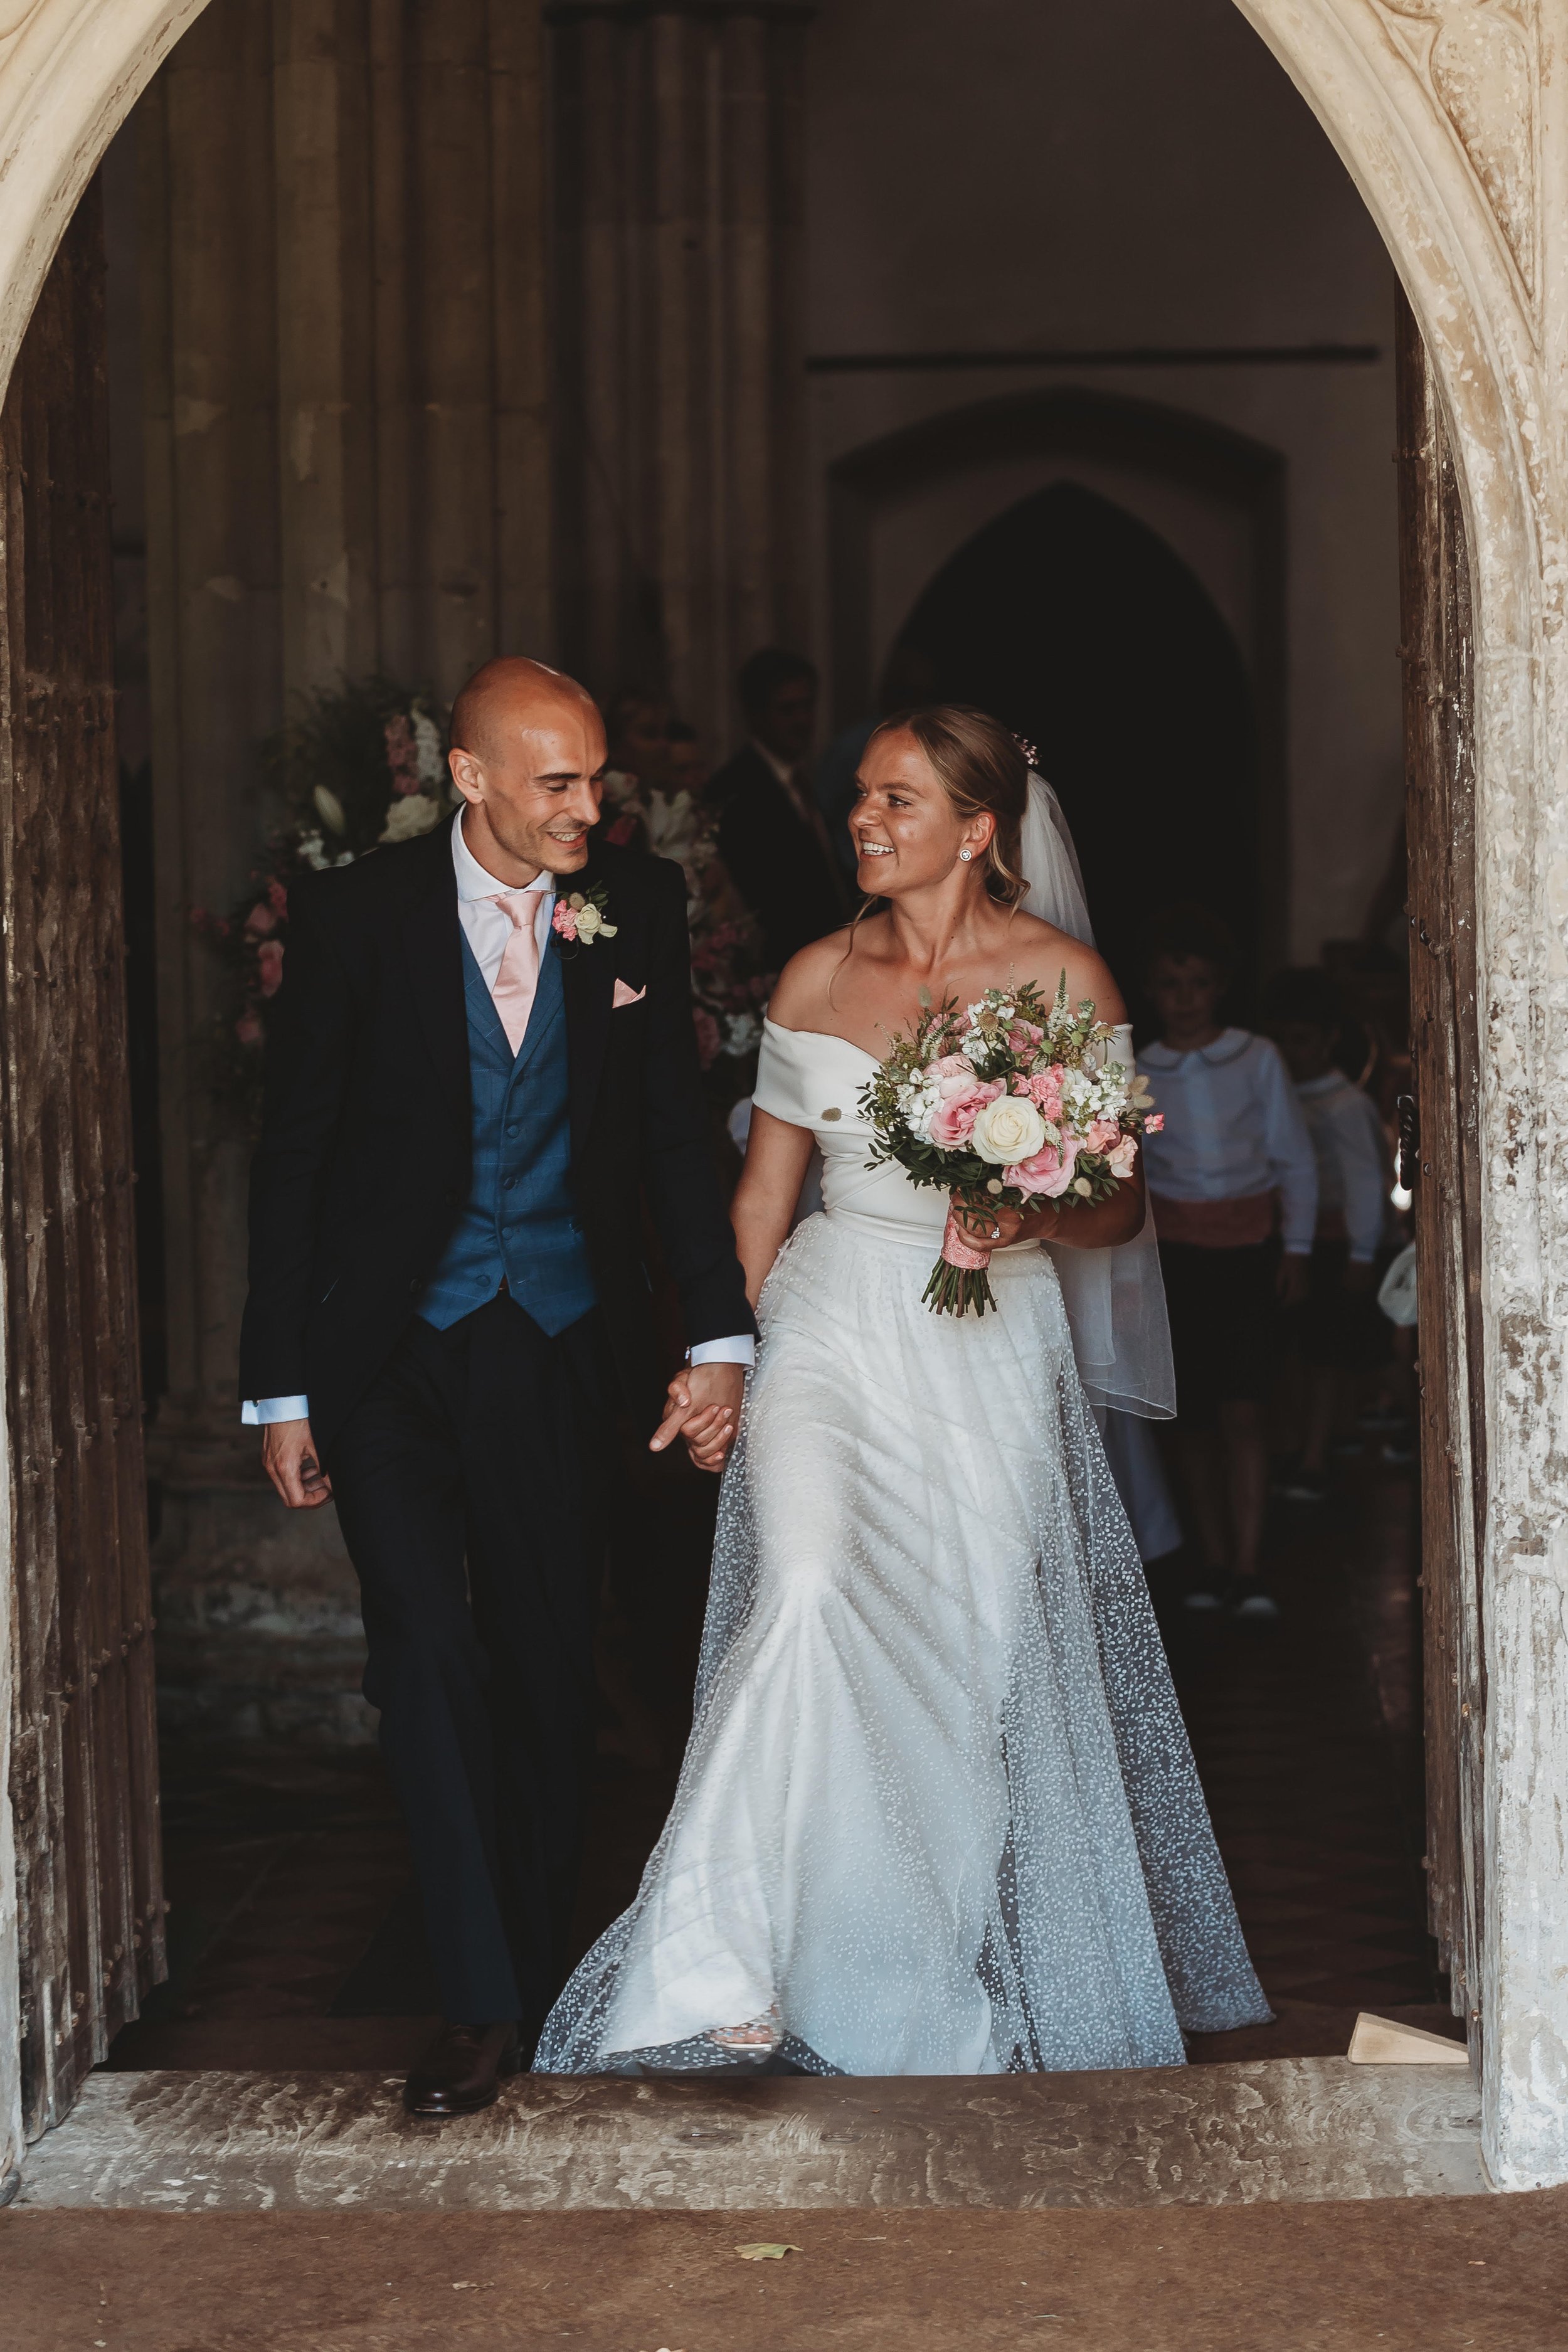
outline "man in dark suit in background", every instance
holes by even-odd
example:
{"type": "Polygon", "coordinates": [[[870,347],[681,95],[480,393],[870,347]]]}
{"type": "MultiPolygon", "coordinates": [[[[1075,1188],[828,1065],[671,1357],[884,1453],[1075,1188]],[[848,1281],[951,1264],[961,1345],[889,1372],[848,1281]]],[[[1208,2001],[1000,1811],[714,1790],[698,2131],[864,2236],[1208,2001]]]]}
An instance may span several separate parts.
{"type": "Polygon", "coordinates": [[[800,655],[770,646],[752,655],[738,673],[738,692],[751,740],[714,773],[709,795],[719,814],[719,851],[736,888],[763,928],[767,966],[775,972],[802,947],[841,924],[848,912],[846,895],[814,793],[809,757],[815,724],[818,682],[815,667],[800,655]]]}

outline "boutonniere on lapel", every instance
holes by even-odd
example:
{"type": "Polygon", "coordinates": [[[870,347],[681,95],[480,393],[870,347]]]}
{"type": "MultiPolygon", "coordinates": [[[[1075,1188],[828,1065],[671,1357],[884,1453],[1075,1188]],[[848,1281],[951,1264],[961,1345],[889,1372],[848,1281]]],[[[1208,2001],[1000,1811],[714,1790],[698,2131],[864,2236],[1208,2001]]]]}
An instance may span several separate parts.
{"type": "Polygon", "coordinates": [[[587,893],[574,893],[557,898],[552,916],[552,927],[563,941],[573,944],[591,945],[596,938],[614,939],[619,927],[605,920],[607,895],[604,885],[598,883],[587,893]]]}

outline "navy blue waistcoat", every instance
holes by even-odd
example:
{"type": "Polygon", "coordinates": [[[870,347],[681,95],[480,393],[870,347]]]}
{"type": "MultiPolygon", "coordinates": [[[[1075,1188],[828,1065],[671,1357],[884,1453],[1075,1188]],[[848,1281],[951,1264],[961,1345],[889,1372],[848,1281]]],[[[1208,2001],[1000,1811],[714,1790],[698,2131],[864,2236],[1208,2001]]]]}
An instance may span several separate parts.
{"type": "Polygon", "coordinates": [[[595,1305],[595,1286],[570,1186],[569,1072],[563,974],[554,934],[542,958],[538,985],[522,1044],[514,1058],[491,996],[466,938],[462,940],[472,1101],[472,1180],[468,1202],[427,1286],[416,1302],[416,1313],[438,1328],[446,1328],[497,1294],[503,1277],[511,1296],[551,1337],[561,1332],[595,1305]]]}

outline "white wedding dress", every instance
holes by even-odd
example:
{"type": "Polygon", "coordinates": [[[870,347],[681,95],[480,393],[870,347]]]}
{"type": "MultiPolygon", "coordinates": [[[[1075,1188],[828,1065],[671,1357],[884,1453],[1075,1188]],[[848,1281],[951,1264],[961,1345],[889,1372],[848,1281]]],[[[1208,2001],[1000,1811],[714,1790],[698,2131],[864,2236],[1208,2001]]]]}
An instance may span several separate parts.
{"type": "Polygon", "coordinates": [[[997,1313],[955,1321],[921,1303],[942,1231],[946,1199],[867,1159],[871,1132],[858,1107],[872,1058],[841,1037],[766,1026],[755,1100],[774,1117],[810,1129],[824,1154],[824,1210],[799,1226],[776,1260],[759,1303],[762,1345],[722,1493],[693,1728],[672,1810],[634,1904],[583,1960],[548,2020],[535,2063],[542,2072],[656,2073],[754,2065],[859,2075],[972,2074],[1180,2064],[1184,2030],[1221,2031],[1270,2016],[1241,1937],[1130,1531],[1078,1373],[1057,1273],[1043,1249],[1025,1244],[992,1257],[997,1313]],[[735,2048],[711,2037],[756,2020],[772,2049],[735,2048]]]}

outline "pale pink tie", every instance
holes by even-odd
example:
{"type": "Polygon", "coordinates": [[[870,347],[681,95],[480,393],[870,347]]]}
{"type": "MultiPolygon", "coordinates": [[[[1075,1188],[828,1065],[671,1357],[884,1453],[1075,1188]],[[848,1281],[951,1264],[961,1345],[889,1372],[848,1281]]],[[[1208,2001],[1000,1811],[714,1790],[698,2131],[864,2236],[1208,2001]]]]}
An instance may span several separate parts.
{"type": "Polygon", "coordinates": [[[524,1038],[538,982],[540,960],[535,924],[540,893],[532,890],[502,894],[491,900],[505,913],[512,926],[491,991],[496,1009],[515,1057],[524,1038]]]}

